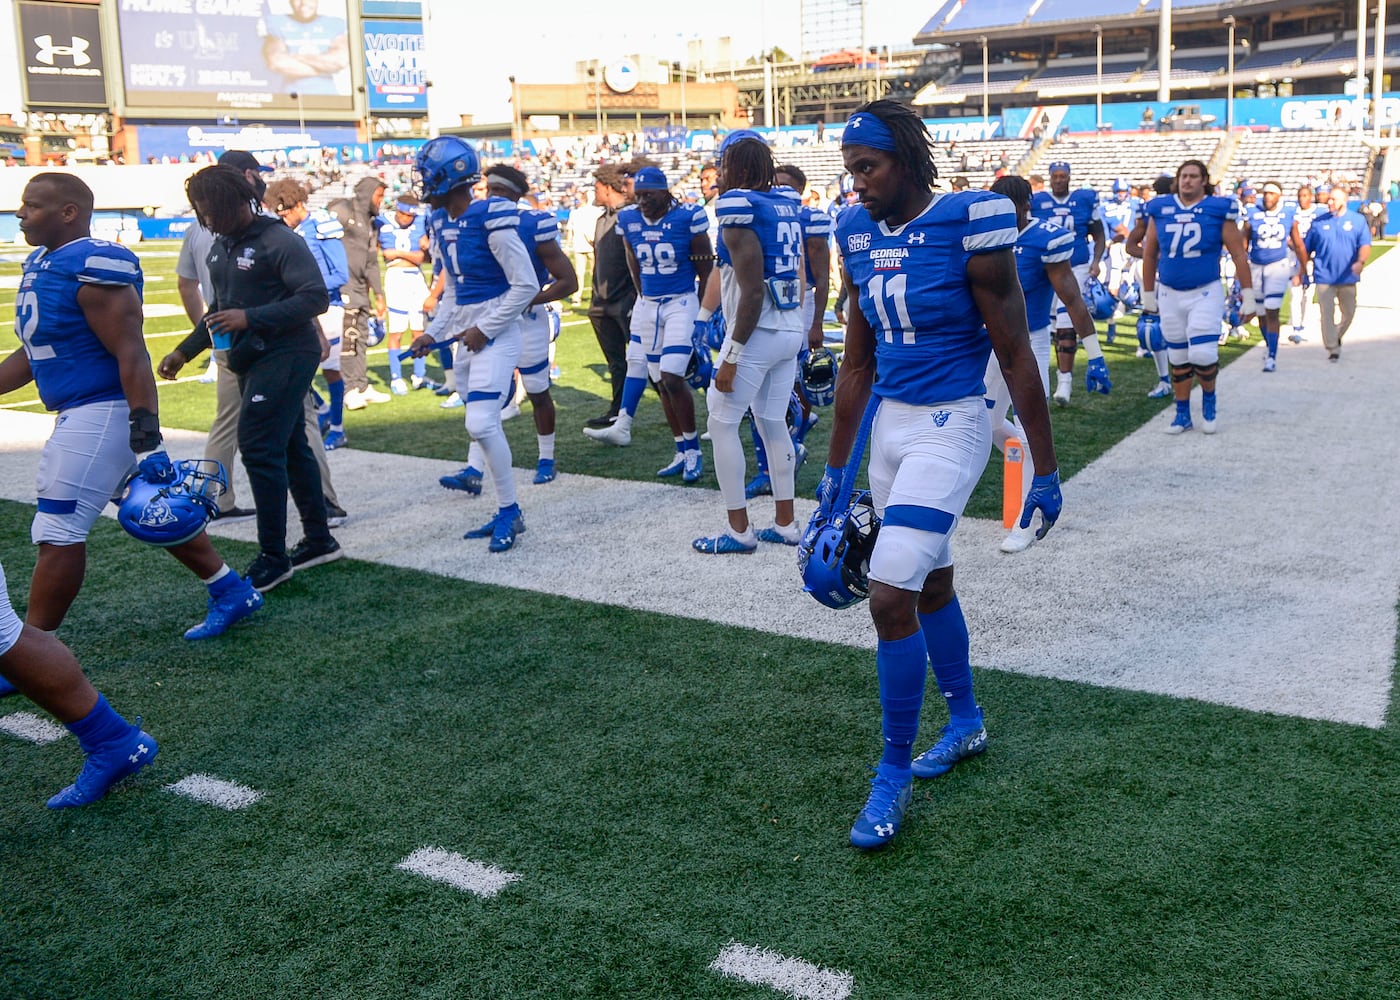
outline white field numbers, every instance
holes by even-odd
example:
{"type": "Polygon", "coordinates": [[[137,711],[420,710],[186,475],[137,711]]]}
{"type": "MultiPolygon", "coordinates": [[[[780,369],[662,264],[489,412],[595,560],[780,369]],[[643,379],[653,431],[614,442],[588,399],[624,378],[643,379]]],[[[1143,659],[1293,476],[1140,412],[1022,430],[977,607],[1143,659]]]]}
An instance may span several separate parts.
{"type": "Polygon", "coordinates": [[[890,344],[894,341],[895,328],[899,328],[902,344],[915,344],[915,327],[909,315],[906,299],[907,275],[901,272],[887,278],[882,274],[876,274],[870,279],[869,286],[872,302],[884,331],[884,340],[890,344]],[[892,324],[887,303],[887,294],[897,321],[892,324]]]}

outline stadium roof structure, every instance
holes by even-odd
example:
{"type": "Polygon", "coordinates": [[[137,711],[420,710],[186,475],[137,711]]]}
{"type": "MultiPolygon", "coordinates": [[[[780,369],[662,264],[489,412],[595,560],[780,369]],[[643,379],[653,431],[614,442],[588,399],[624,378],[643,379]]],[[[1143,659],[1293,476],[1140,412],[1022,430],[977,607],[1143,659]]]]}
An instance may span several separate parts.
{"type": "MultiPolygon", "coordinates": [[[[940,4],[931,18],[913,39],[917,45],[948,44],[979,41],[983,36],[990,40],[1025,37],[1028,33],[1040,34],[1065,30],[1081,24],[1086,32],[1098,25],[1105,29],[1155,25],[1161,16],[1161,0],[957,0],[950,4],[940,4]]],[[[1259,13],[1296,7],[1294,0],[1244,0],[1240,2],[1223,2],[1219,0],[1171,0],[1172,21],[1182,23],[1218,21],[1228,14],[1259,13]]]]}

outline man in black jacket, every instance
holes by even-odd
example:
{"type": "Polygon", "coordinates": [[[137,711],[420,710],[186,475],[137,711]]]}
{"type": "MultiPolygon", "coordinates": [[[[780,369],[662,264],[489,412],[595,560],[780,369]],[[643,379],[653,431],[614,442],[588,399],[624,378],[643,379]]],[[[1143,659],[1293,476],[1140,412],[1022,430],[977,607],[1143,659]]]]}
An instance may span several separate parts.
{"type": "Polygon", "coordinates": [[[388,314],[380,275],[377,219],[387,185],[380,179],[372,176],[363,178],[357,183],[352,198],[332,201],[326,208],[341,222],[344,232],[343,242],[350,274],[344,313],[341,352],[341,370],[345,384],[345,409],[362,410],[367,404],[388,402],[392,396],[373,387],[368,380],[366,362],[368,330],[371,314],[383,321],[388,314]]]}
{"type": "Polygon", "coordinates": [[[315,317],[327,310],[330,301],[318,265],[302,238],[278,220],[257,213],[258,194],[242,174],[226,167],[209,167],[191,176],[186,191],[200,222],[217,237],[207,257],[213,297],[210,310],[186,339],[159,364],[159,375],[173,380],[185,362],[211,346],[227,351],[228,368],[237,376],[242,400],[238,425],[238,442],[255,501],[260,552],[246,575],[255,588],[264,593],[289,578],[294,571],[338,559],[343,553],[329,531],[319,470],[303,427],[304,400],[322,355],[315,317]],[[286,547],[286,498],[289,486],[306,535],[288,554],[286,547]]]}
{"type": "Polygon", "coordinates": [[[627,266],[625,241],[616,227],[617,212],[628,203],[628,177],[618,166],[606,164],[595,170],[595,202],[603,211],[597,223],[593,245],[594,265],[591,303],[588,314],[610,373],[612,393],[611,405],[607,412],[586,422],[588,427],[598,428],[609,426],[618,414],[627,371],[626,354],[630,333],[630,320],[637,293],[627,266]]]}

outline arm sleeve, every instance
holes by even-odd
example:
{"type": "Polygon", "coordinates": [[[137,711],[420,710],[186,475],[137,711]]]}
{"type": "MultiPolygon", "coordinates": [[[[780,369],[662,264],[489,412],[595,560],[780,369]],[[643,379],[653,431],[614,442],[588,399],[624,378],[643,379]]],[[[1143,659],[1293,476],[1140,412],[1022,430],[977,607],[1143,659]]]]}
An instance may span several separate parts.
{"type": "Polygon", "coordinates": [[[245,309],[250,330],[271,333],[311,321],[329,308],[329,295],[319,267],[306,244],[299,236],[293,241],[281,240],[267,247],[272,265],[280,276],[284,287],[291,293],[289,297],[264,305],[245,309]]]}
{"type": "Polygon", "coordinates": [[[493,256],[501,267],[510,285],[509,290],[493,301],[491,309],[476,325],[488,339],[493,339],[517,319],[540,289],[527,249],[521,240],[517,229],[512,227],[492,231],[488,237],[488,244],[493,256]]]}

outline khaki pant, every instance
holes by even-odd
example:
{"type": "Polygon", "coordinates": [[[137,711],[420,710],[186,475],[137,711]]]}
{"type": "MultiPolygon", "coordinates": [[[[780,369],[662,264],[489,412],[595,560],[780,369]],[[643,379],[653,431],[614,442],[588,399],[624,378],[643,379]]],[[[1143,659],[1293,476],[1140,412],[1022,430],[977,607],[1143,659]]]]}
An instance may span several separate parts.
{"type": "Polygon", "coordinates": [[[1339,353],[1342,340],[1353,321],[1356,309],[1357,284],[1353,283],[1335,285],[1317,284],[1317,300],[1321,317],[1321,328],[1324,345],[1329,354],[1339,353]],[[1338,320],[1336,310],[1340,306],[1340,320],[1338,320]]]}
{"type": "MultiPolygon", "coordinates": [[[[220,462],[228,474],[228,490],[219,498],[220,512],[227,512],[236,506],[232,469],[238,450],[238,419],[241,406],[241,397],[236,376],[226,368],[226,351],[214,351],[214,357],[218,374],[216,385],[216,413],[208,433],[205,457],[220,462]]],[[[329,467],[319,431],[314,402],[308,392],[305,403],[306,433],[319,467],[324,495],[329,502],[339,507],[337,496],[331,481],[329,467]]]]}

